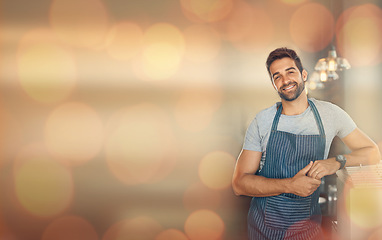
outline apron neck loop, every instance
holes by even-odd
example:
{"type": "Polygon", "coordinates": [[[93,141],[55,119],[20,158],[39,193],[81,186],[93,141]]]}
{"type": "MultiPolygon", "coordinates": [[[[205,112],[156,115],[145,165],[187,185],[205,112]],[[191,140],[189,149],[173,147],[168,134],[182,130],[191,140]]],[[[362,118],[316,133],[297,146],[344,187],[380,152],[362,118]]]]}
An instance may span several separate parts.
{"type": "MultiPolygon", "coordinates": [[[[309,99],[308,98],[308,102],[313,112],[319,131],[320,135],[324,137],[325,136],[325,132],[323,126],[322,121],[320,117],[319,113],[314,103],[309,99]]],[[[277,128],[281,114],[283,107],[281,103],[277,103],[277,107],[278,107],[276,114],[273,121],[272,127],[272,131],[277,131],[277,128]]]]}

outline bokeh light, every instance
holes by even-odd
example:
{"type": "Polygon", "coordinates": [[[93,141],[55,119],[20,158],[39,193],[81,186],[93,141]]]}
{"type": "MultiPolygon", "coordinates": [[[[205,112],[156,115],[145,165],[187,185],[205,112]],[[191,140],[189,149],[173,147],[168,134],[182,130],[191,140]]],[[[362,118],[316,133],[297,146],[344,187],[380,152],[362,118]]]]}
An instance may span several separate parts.
{"type": "MultiPolygon", "coordinates": [[[[327,1],[293,0],[250,1],[242,0],[109,1],[99,0],[58,0],[21,2],[7,0],[0,23],[4,74],[0,97],[0,144],[0,187],[2,191],[0,215],[0,238],[19,239],[100,239],[104,240],[147,239],[163,240],[246,239],[247,198],[235,197],[232,193],[231,181],[237,152],[249,120],[268,101],[278,98],[271,90],[264,63],[270,50],[284,45],[302,51],[310,64],[314,64],[318,53],[326,50],[333,39],[333,16],[342,16],[337,23],[338,56],[347,58],[357,69],[356,74],[374,77],[381,71],[377,64],[381,64],[381,9],[379,3],[362,5],[356,1],[342,1],[333,15],[325,7],[330,5],[327,1]],[[24,144],[42,140],[41,146],[22,150],[24,144]]],[[[382,222],[376,217],[381,208],[372,198],[381,198],[377,192],[352,192],[348,198],[356,197],[357,202],[348,202],[349,221],[359,229],[371,232],[382,222]]],[[[372,115],[358,114],[359,124],[369,126],[371,119],[381,119],[376,110],[372,115]]],[[[377,92],[381,84],[362,81],[368,87],[377,92]]],[[[359,103],[346,105],[353,114],[359,103]]],[[[379,239],[382,233],[376,231],[371,239],[379,239]]],[[[345,86],[353,90],[355,82],[350,81],[345,86]]],[[[376,140],[382,140],[377,131],[373,131],[376,140]]],[[[345,99],[352,95],[346,92],[345,99]]],[[[374,103],[381,99],[375,96],[374,103]]]]}
{"type": "Polygon", "coordinates": [[[382,227],[377,228],[379,229],[374,230],[370,236],[369,236],[367,240],[378,240],[382,239],[382,227]]]}
{"type": "Polygon", "coordinates": [[[72,215],[64,216],[56,219],[49,224],[44,231],[41,240],[98,240],[99,238],[95,229],[88,221],[81,217],[72,215]]]}
{"type": "Polygon", "coordinates": [[[234,7],[228,16],[223,20],[215,24],[214,25],[222,37],[232,42],[237,49],[245,52],[262,50],[269,45],[273,37],[274,31],[273,21],[265,9],[257,6],[256,7],[244,1],[238,0],[240,1],[235,1],[234,7]]]}
{"type": "Polygon", "coordinates": [[[202,182],[208,187],[212,189],[224,189],[230,187],[231,185],[232,176],[235,162],[235,158],[231,155],[225,152],[220,151],[216,151],[208,154],[201,160],[199,167],[199,176],[202,182]]]}
{"type": "Polygon", "coordinates": [[[234,42],[239,40],[249,33],[251,28],[253,24],[253,20],[254,16],[253,15],[252,6],[246,2],[240,0],[236,1],[234,7],[229,15],[224,20],[214,24],[215,27],[224,39],[227,39],[234,42]]]}
{"type": "Polygon", "coordinates": [[[207,187],[203,184],[199,182],[195,183],[194,183],[188,187],[184,193],[183,198],[183,203],[186,209],[192,211],[194,211],[200,209],[207,209],[216,210],[220,205],[221,201],[221,197],[218,191],[207,187]]]}
{"type": "Polygon", "coordinates": [[[46,150],[41,145],[38,144],[34,145],[30,145],[21,151],[15,160],[14,167],[15,190],[18,200],[24,208],[26,210],[33,215],[43,217],[47,217],[54,216],[64,211],[70,204],[73,198],[73,181],[71,172],[66,168],[50,158],[46,150]]]}
{"type": "Polygon", "coordinates": [[[69,44],[76,46],[92,48],[98,48],[103,46],[109,26],[108,14],[101,0],[53,0],[51,5],[50,14],[50,23],[57,36],[63,41],[69,44]]]}
{"type": "Polygon", "coordinates": [[[146,75],[152,80],[160,80],[167,79],[173,75],[178,69],[181,59],[181,55],[177,49],[173,46],[169,44],[165,43],[157,43],[146,47],[143,54],[143,69],[146,75]]]}
{"type": "Polygon", "coordinates": [[[336,39],[339,53],[345,57],[354,66],[360,66],[375,65],[381,62],[382,36],[382,11],[378,6],[371,4],[366,4],[354,7],[348,9],[342,13],[337,22],[336,29],[336,39]]]}
{"type": "Polygon", "coordinates": [[[144,36],[144,42],[145,46],[149,46],[152,44],[160,43],[163,42],[167,43],[182,52],[184,51],[184,39],[182,34],[178,28],[171,24],[167,23],[156,23],[152,25],[145,31],[144,36]]]}
{"type": "Polygon", "coordinates": [[[69,102],[59,106],[51,112],[47,120],[44,133],[46,145],[53,156],[71,166],[79,165],[94,158],[101,149],[103,141],[103,125],[99,116],[92,108],[85,104],[80,102],[69,102]]]}
{"type": "Polygon", "coordinates": [[[305,2],[308,0],[281,0],[281,2],[292,5],[297,5],[305,2]]]}
{"type": "Polygon", "coordinates": [[[73,55],[70,50],[57,43],[57,41],[49,30],[43,29],[39,29],[31,31],[24,36],[20,43],[18,54],[18,72],[19,80],[24,91],[35,100],[45,103],[54,103],[64,99],[72,92],[76,84],[77,71],[73,55]]]}
{"type": "Polygon", "coordinates": [[[344,192],[345,196],[345,202],[346,212],[351,222],[364,229],[371,229],[382,225],[382,220],[381,216],[382,212],[382,207],[380,201],[382,198],[382,188],[374,187],[364,181],[370,179],[369,181],[375,179],[380,179],[376,172],[367,170],[363,171],[362,168],[360,171],[352,174],[352,179],[358,179],[356,187],[346,189],[344,192]],[[365,176],[369,177],[366,179],[365,176]]]}
{"type": "Polygon", "coordinates": [[[211,89],[206,88],[204,89],[189,89],[182,92],[176,104],[174,111],[176,122],[184,129],[191,132],[197,132],[202,130],[206,128],[211,122],[214,115],[218,109],[221,105],[222,98],[222,94],[219,88],[211,89]]]}
{"type": "Polygon", "coordinates": [[[132,22],[129,22],[120,22],[114,25],[110,31],[108,36],[107,51],[109,55],[116,59],[121,60],[129,60],[138,55],[142,51],[143,41],[143,31],[140,26],[132,22]]]}
{"type": "Polygon", "coordinates": [[[161,108],[153,104],[146,103],[141,104],[120,110],[114,114],[108,122],[107,137],[105,145],[105,150],[107,162],[110,170],[118,179],[128,185],[132,185],[157,181],[168,175],[173,170],[176,159],[174,141],[174,136],[169,122],[169,118],[161,108]]]}
{"type": "Polygon", "coordinates": [[[0,169],[8,164],[11,160],[10,156],[14,156],[15,152],[17,152],[20,145],[25,134],[20,124],[20,120],[11,113],[1,101],[0,104],[0,146],[2,146],[0,150],[0,169]]]}
{"type": "Polygon", "coordinates": [[[103,240],[122,240],[129,239],[150,240],[154,239],[162,230],[162,226],[155,220],[149,217],[145,216],[139,216],[134,218],[130,219],[123,220],[114,224],[107,230],[102,239],[103,240]]]}
{"type": "Polygon", "coordinates": [[[227,16],[230,12],[233,6],[233,0],[180,0],[182,10],[185,16],[190,20],[194,22],[214,22],[222,19],[227,16]]]}
{"type": "Polygon", "coordinates": [[[290,23],[290,32],[292,39],[299,48],[308,52],[315,52],[325,49],[331,41],[333,37],[335,25],[334,24],[334,18],[332,14],[326,7],[319,3],[309,3],[303,5],[296,10],[291,18],[290,23]]]}
{"type": "Polygon", "coordinates": [[[153,81],[164,80],[168,79],[176,73],[183,57],[185,45],[184,38],[180,30],[173,25],[166,23],[156,23],[149,27],[144,34],[143,50],[140,68],[139,70],[143,72],[147,79],[153,81]]]}
{"type": "Polygon", "coordinates": [[[273,21],[265,10],[261,8],[257,7],[250,8],[252,13],[253,19],[252,18],[253,23],[250,28],[248,33],[243,36],[240,40],[232,42],[237,49],[245,52],[250,51],[262,51],[269,46],[274,35],[274,30],[273,21]],[[261,33],[261,36],[258,34],[261,33]]]}
{"type": "Polygon", "coordinates": [[[184,228],[187,235],[191,240],[212,240],[219,239],[223,234],[225,230],[225,226],[223,221],[219,215],[212,211],[203,209],[193,212],[187,219],[184,228]]]}
{"type": "Polygon", "coordinates": [[[212,28],[205,25],[192,25],[184,30],[184,35],[186,46],[185,57],[190,60],[196,62],[203,62],[210,61],[216,58],[221,48],[221,42],[219,34],[212,28]]]}
{"type": "Polygon", "coordinates": [[[163,231],[155,237],[155,240],[188,240],[187,236],[182,232],[176,229],[168,229],[164,231],[163,231]]]}
{"type": "MultiPolygon", "coordinates": [[[[5,239],[10,239],[14,238],[11,236],[13,235],[11,229],[10,230],[6,220],[4,219],[3,218],[3,213],[0,209],[0,236],[1,236],[5,239]]],[[[3,192],[4,194],[4,189],[3,192]]]]}

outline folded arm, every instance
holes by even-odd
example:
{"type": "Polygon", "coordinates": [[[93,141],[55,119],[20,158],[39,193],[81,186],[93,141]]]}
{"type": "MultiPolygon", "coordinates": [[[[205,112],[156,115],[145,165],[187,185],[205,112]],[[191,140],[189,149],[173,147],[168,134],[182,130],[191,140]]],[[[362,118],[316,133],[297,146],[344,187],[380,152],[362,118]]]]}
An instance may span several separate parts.
{"type": "MultiPolygon", "coordinates": [[[[377,144],[358,128],[357,128],[345,137],[341,139],[346,146],[351,150],[351,154],[345,154],[346,159],[347,159],[345,167],[352,166],[368,165],[375,164],[379,163],[381,159],[381,155],[377,144]]],[[[314,165],[308,173],[308,176],[319,179],[327,175],[334,174],[340,168],[340,164],[334,157],[328,159],[315,161],[314,165]]]]}
{"type": "Polygon", "coordinates": [[[238,158],[234,172],[232,183],[233,189],[236,195],[243,195],[255,197],[275,196],[284,193],[292,193],[301,196],[310,196],[320,185],[322,181],[306,176],[306,174],[312,166],[312,162],[300,171],[292,178],[279,179],[267,178],[258,175],[254,175],[259,168],[262,153],[257,151],[243,150],[238,158]]]}

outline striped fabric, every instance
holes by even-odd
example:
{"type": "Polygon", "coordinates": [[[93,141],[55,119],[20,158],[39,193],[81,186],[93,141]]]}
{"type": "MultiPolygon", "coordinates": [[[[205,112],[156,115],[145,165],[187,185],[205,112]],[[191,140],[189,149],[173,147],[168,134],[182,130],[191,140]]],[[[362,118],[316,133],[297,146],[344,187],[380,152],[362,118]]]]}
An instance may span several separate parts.
{"type": "MultiPolygon", "coordinates": [[[[282,194],[277,196],[267,197],[253,197],[248,215],[248,229],[249,239],[254,240],[270,239],[271,240],[283,239],[296,240],[320,239],[322,236],[320,225],[321,221],[321,211],[318,203],[319,193],[318,189],[310,196],[306,197],[302,197],[292,194],[282,194]]],[[[293,176],[312,161],[319,159],[323,159],[325,147],[325,134],[319,114],[313,102],[308,100],[313,112],[320,131],[320,135],[297,135],[276,130],[282,109],[280,105],[273,122],[272,128],[267,147],[267,153],[265,162],[262,171],[258,174],[268,178],[289,178],[293,176]]]]}

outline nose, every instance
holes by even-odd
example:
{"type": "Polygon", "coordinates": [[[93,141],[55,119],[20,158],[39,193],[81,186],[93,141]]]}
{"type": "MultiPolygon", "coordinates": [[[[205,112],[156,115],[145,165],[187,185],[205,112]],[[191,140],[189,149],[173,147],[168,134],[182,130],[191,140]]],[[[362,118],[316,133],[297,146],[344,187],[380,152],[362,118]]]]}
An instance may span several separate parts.
{"type": "Polygon", "coordinates": [[[288,85],[291,81],[290,77],[286,74],[287,75],[285,75],[281,78],[282,80],[282,85],[288,85]]]}

